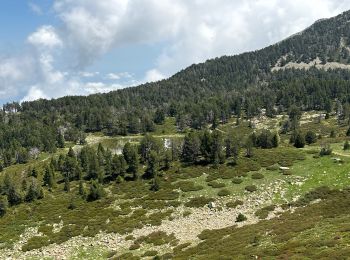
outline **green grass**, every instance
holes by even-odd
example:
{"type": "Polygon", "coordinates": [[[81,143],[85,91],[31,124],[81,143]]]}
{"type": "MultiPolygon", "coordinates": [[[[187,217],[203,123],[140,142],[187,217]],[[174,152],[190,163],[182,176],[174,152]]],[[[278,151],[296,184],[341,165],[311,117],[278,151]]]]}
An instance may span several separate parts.
{"type": "MultiPolygon", "coordinates": [[[[16,242],[27,227],[38,227],[44,236],[36,236],[28,240],[22,249],[24,251],[42,247],[50,243],[61,243],[79,235],[92,237],[100,231],[110,233],[129,234],[134,230],[150,225],[157,226],[164,220],[174,218],[174,208],[184,205],[183,217],[188,216],[193,208],[207,207],[210,201],[218,201],[220,207],[234,208],[245,204],[245,196],[261,196],[267,187],[273,187],[277,182],[282,192],[274,193],[271,201],[267,201],[255,214],[263,220],[273,210],[271,205],[307,205],[317,194],[309,192],[324,185],[335,189],[344,189],[350,186],[350,151],[343,151],[344,136],[333,139],[325,138],[313,145],[300,150],[292,147],[284,141],[278,149],[254,149],[254,156],[246,159],[243,148],[236,166],[224,164],[215,169],[210,165],[199,165],[187,166],[175,161],[168,172],[161,172],[164,177],[159,179],[160,190],[156,192],[150,191],[150,182],[141,180],[133,182],[112,183],[104,187],[109,191],[108,196],[99,201],[87,203],[77,196],[78,182],[71,182],[71,194],[63,193],[63,184],[58,185],[51,193],[45,189],[45,199],[31,203],[26,203],[10,208],[8,214],[0,220],[0,247],[10,248],[16,242]],[[330,142],[335,155],[313,158],[319,151],[321,141],[330,142]],[[52,225],[62,220],[64,224],[63,229],[57,233],[52,233],[52,225]],[[280,166],[290,167],[291,175],[284,175],[279,171],[280,166]],[[72,211],[67,208],[73,195],[77,208],[72,211]],[[246,187],[257,187],[253,193],[246,191],[246,187]],[[332,157],[342,158],[342,163],[335,163],[332,157]],[[307,195],[305,200],[298,200],[298,197],[307,195]]],[[[300,256],[306,252],[310,258],[319,257],[335,256],[332,247],[345,244],[332,241],[332,232],[344,234],[337,228],[342,225],[343,230],[350,230],[350,223],[341,216],[342,212],[336,204],[335,222],[320,219],[321,213],[329,214],[324,205],[320,208],[312,205],[298,211],[310,217],[300,228],[296,223],[300,220],[298,215],[286,213],[281,217],[293,228],[287,231],[287,226],[273,220],[263,221],[256,225],[239,229],[232,227],[217,231],[207,231],[202,234],[203,241],[195,247],[183,246],[176,246],[177,241],[173,236],[161,234],[141,238],[127,237],[135,242],[132,248],[134,254],[141,256],[145,254],[150,256],[155,254],[154,246],[167,244],[170,248],[174,248],[175,259],[186,259],[196,253],[199,259],[205,259],[206,255],[223,259],[233,252],[219,246],[219,252],[207,252],[219,243],[228,243],[230,250],[237,249],[237,256],[244,259],[250,249],[253,254],[284,258],[295,255],[300,256]],[[310,253],[307,247],[309,242],[312,248],[323,249],[318,253],[310,253]],[[322,239],[315,239],[311,234],[322,235],[322,239]],[[272,235],[263,235],[272,230],[272,235]],[[313,226],[312,220],[319,224],[313,226]],[[318,225],[324,225],[327,229],[318,225]]],[[[116,149],[128,141],[138,143],[143,135],[120,137],[107,137],[100,134],[93,134],[103,145],[112,149],[116,149]]],[[[156,138],[183,138],[183,134],[176,132],[175,122],[173,118],[168,118],[164,124],[157,126],[156,138]]],[[[53,155],[42,154],[38,160],[32,161],[25,165],[14,165],[5,169],[1,176],[6,172],[16,176],[33,165],[41,171],[45,161],[53,155]]],[[[85,250],[79,250],[72,259],[104,259],[112,253],[102,248],[93,248],[85,250]]],[[[245,122],[236,127],[232,119],[229,124],[218,127],[224,134],[234,132],[242,138],[253,131],[245,122]]],[[[334,119],[322,123],[320,131],[326,133],[334,119]]],[[[316,128],[318,124],[312,122],[301,126],[306,129],[309,125],[316,128]]],[[[118,256],[129,260],[136,256],[128,255],[118,256]]],[[[61,153],[66,153],[68,149],[60,149],[55,156],[61,153]]],[[[282,135],[281,140],[287,140],[289,135],[282,135]]],[[[342,206],[347,207],[342,199],[338,198],[342,206]]],[[[349,238],[345,235],[340,235],[345,240],[349,238]]],[[[345,129],[341,128],[338,132],[343,133],[345,129]]],[[[275,121],[266,124],[276,125],[275,121]]]]}

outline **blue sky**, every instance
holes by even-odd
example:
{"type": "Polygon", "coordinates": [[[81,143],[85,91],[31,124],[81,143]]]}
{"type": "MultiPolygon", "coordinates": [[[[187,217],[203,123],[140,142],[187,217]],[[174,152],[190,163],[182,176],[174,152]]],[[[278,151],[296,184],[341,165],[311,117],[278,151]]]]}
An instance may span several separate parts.
{"type": "Polygon", "coordinates": [[[344,0],[208,0],[195,1],[177,0],[35,0],[2,0],[0,4],[0,76],[0,104],[11,101],[34,100],[40,98],[55,98],[67,95],[86,95],[98,92],[104,92],[166,78],[189,65],[222,55],[231,55],[264,47],[302,30],[318,19],[330,17],[349,9],[350,3],[344,0]]]}

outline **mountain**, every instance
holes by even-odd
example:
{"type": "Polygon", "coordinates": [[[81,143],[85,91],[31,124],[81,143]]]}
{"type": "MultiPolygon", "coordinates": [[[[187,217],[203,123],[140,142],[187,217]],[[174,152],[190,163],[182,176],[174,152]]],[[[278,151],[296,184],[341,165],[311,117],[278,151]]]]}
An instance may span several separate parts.
{"type": "Polygon", "coordinates": [[[103,94],[69,97],[31,102],[6,104],[0,112],[0,257],[5,256],[9,259],[285,259],[350,259],[350,146],[349,23],[350,13],[346,12],[334,18],[319,21],[302,32],[276,44],[260,50],[230,57],[222,57],[189,67],[166,80],[103,94]]]}
{"type": "MultiPolygon", "coordinates": [[[[65,97],[53,100],[40,100],[32,102],[25,102],[20,105],[15,103],[5,105],[2,117],[5,124],[0,125],[4,132],[2,139],[8,139],[15,132],[17,136],[26,136],[33,131],[27,126],[33,124],[44,126],[40,128],[51,134],[45,140],[53,138],[58,128],[71,128],[77,137],[76,131],[103,131],[109,135],[145,132],[151,132],[154,128],[154,118],[156,114],[176,117],[178,127],[182,129],[188,127],[199,129],[215,120],[225,123],[232,114],[249,118],[260,113],[261,109],[265,108],[267,115],[272,116],[276,113],[276,109],[287,112],[293,104],[304,110],[326,110],[330,112],[335,101],[344,105],[350,100],[349,86],[350,72],[350,10],[335,17],[318,21],[307,29],[276,44],[257,51],[231,56],[225,56],[188,67],[168,79],[115,91],[105,94],[65,97]],[[17,119],[8,120],[8,111],[20,111],[12,115],[17,119]]],[[[47,151],[55,144],[44,144],[40,137],[41,133],[37,133],[38,138],[28,141],[19,140],[20,145],[26,147],[36,145],[47,151]]],[[[12,141],[5,141],[2,148],[14,146],[12,141]]]]}
{"type": "MultiPolygon", "coordinates": [[[[67,110],[62,106],[74,107],[76,103],[88,103],[93,106],[97,99],[100,106],[114,106],[119,109],[128,109],[132,107],[144,107],[151,108],[162,106],[166,108],[173,102],[198,102],[211,96],[235,96],[239,93],[252,91],[262,95],[275,88],[274,83],[287,79],[288,83],[302,78],[307,74],[315,79],[332,78],[342,79],[347,76],[347,71],[341,72],[336,69],[348,69],[350,45],[350,38],[349,23],[350,12],[346,12],[336,17],[319,21],[302,32],[272,46],[256,51],[233,56],[226,56],[209,60],[204,63],[193,65],[176,74],[172,78],[155,83],[145,84],[137,87],[120,90],[106,94],[87,97],[76,97],[64,98],[52,101],[40,101],[23,104],[24,110],[34,109],[39,110],[45,105],[60,110],[67,110]],[[321,69],[331,69],[336,70],[326,75],[323,71],[314,71],[314,67],[321,69]],[[310,70],[305,72],[284,70],[304,67],[310,70]],[[317,65],[313,66],[316,61],[317,65]]],[[[278,97],[277,103],[284,103],[283,97],[278,97]]]]}

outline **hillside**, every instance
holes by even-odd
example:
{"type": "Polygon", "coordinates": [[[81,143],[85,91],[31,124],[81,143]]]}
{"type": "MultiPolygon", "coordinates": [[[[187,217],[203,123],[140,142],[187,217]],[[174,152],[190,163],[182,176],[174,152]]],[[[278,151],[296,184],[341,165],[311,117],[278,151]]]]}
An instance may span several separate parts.
{"type": "Polygon", "coordinates": [[[350,213],[350,84],[350,11],[333,18],[319,21],[302,32],[276,44],[258,51],[213,59],[201,64],[193,65],[166,80],[104,94],[60,98],[55,100],[40,100],[32,102],[5,104],[0,114],[0,259],[251,259],[346,259],[350,257],[349,243],[350,213]]]}

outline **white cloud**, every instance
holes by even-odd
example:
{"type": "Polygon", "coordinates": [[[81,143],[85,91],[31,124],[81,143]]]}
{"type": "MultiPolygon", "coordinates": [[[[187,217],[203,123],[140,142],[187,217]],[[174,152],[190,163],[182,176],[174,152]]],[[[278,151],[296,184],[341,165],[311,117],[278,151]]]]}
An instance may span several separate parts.
{"type": "Polygon", "coordinates": [[[145,82],[155,82],[163,79],[166,77],[162,74],[157,69],[154,69],[147,71],[146,74],[144,81],[145,82]]]}
{"type": "Polygon", "coordinates": [[[180,69],[193,63],[200,62],[212,57],[236,54],[241,52],[263,47],[280,40],[303,29],[314,21],[322,17],[330,17],[350,7],[350,2],[335,0],[252,0],[242,1],[220,0],[213,1],[209,0],[194,1],[180,0],[175,1],[167,0],[160,1],[154,0],[106,0],[102,1],[86,0],[56,0],[54,8],[58,15],[62,19],[69,44],[76,54],[73,59],[78,67],[83,67],[94,62],[100,56],[112,49],[128,44],[150,44],[158,42],[168,42],[160,52],[156,66],[147,72],[146,79],[154,74],[156,70],[158,74],[169,76],[180,69]]]}
{"type": "Polygon", "coordinates": [[[61,47],[63,44],[54,27],[49,25],[46,25],[41,27],[35,32],[28,37],[28,42],[35,46],[35,47],[42,48],[48,48],[61,47]]]}
{"type": "Polygon", "coordinates": [[[41,7],[34,3],[30,2],[29,3],[28,5],[32,12],[38,15],[43,15],[43,11],[42,11],[41,7]]]}
{"type": "Polygon", "coordinates": [[[81,77],[88,78],[94,77],[99,75],[101,73],[97,72],[80,72],[79,74],[81,77]]]}
{"type": "Polygon", "coordinates": [[[126,72],[123,72],[119,73],[108,73],[106,76],[106,78],[112,80],[129,79],[133,78],[133,77],[130,73],[126,72]]]}
{"type": "Polygon", "coordinates": [[[86,94],[103,93],[119,89],[123,88],[126,86],[119,84],[111,84],[111,85],[101,82],[89,82],[84,85],[84,90],[88,93],[86,94]]]}
{"type": "Polygon", "coordinates": [[[113,73],[109,73],[107,76],[108,79],[115,80],[119,80],[120,78],[121,77],[117,74],[113,73]]]}
{"type": "Polygon", "coordinates": [[[41,87],[35,86],[31,86],[29,90],[27,95],[21,100],[21,102],[26,101],[33,101],[42,98],[48,98],[48,96],[46,96],[40,88],[41,87]]]}
{"type": "MultiPolygon", "coordinates": [[[[56,97],[64,95],[85,94],[108,91],[143,82],[157,81],[167,77],[193,63],[201,62],[207,59],[223,55],[231,55],[267,46],[303,29],[318,19],[335,15],[350,8],[350,2],[343,0],[234,0],[199,0],[195,1],[181,0],[105,0],[101,1],[91,0],[55,0],[52,10],[53,14],[60,22],[57,26],[43,25],[27,37],[27,42],[30,47],[25,54],[7,58],[0,58],[0,89],[1,97],[15,97],[20,94],[29,99],[37,97],[56,97]],[[113,50],[128,45],[133,45],[139,48],[156,44],[160,46],[157,60],[137,79],[130,73],[111,73],[101,76],[97,73],[85,71],[88,67],[113,50]],[[118,81],[124,80],[122,84],[108,84],[109,80],[118,81]],[[89,77],[92,82],[84,83],[89,77]]],[[[31,9],[35,12],[36,6],[30,4],[31,9]]]]}

